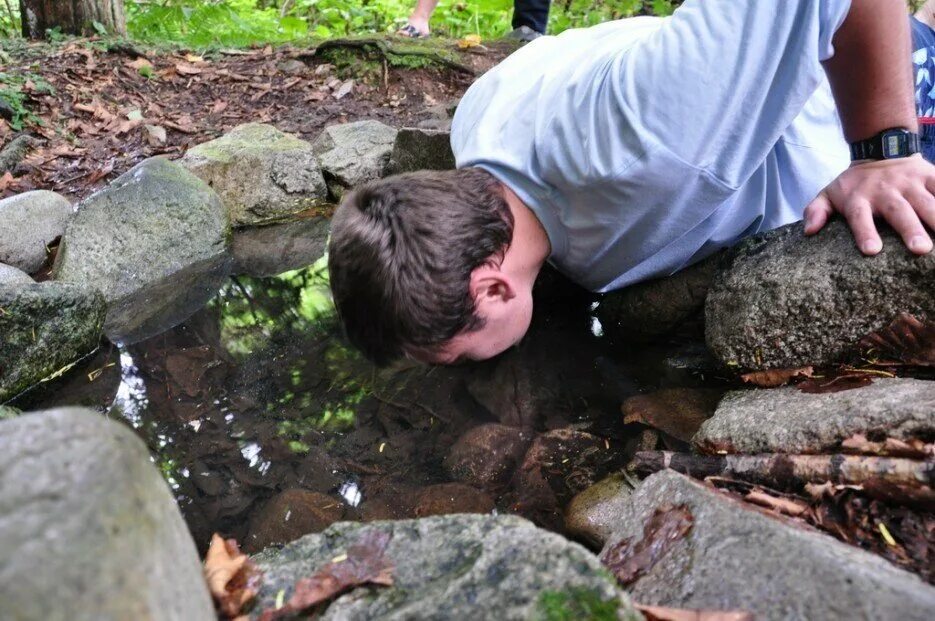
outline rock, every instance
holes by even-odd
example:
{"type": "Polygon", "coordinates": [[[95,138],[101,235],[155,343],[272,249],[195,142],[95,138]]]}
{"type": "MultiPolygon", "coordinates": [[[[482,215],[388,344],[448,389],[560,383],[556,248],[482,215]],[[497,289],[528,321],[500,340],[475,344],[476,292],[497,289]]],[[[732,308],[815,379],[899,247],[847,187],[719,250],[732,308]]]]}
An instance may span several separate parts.
{"type": "Polygon", "coordinates": [[[83,408],[63,408],[26,414],[0,423],[0,536],[0,595],[5,613],[23,621],[97,621],[103,619],[204,621],[216,619],[194,544],[171,493],[143,442],[126,426],[83,408]]]}
{"type": "Polygon", "coordinates": [[[309,143],[266,124],[251,123],[239,126],[220,138],[197,146],[189,150],[181,161],[183,165],[215,189],[230,212],[231,221],[235,227],[267,223],[322,205],[327,201],[327,188],[312,147],[309,143]]]}
{"type": "Polygon", "coordinates": [[[338,523],[319,535],[309,535],[279,550],[268,550],[254,558],[265,575],[253,619],[262,610],[275,604],[277,594],[283,589],[286,601],[291,597],[296,579],[310,575],[366,536],[377,532],[391,535],[384,555],[393,565],[393,586],[357,588],[339,597],[322,612],[321,618],[346,620],[465,619],[499,621],[505,619],[573,619],[602,618],[632,621],[642,618],[589,551],[553,533],[542,530],[515,516],[458,515],[423,519],[362,524],[338,523]]]}
{"type": "Polygon", "coordinates": [[[644,526],[656,511],[684,507],[691,515],[691,529],[662,550],[655,564],[644,562],[642,574],[626,587],[632,597],[643,604],[695,609],[747,610],[758,620],[840,619],[871,620],[886,619],[921,620],[930,618],[935,605],[935,589],[909,573],[872,554],[797,523],[785,522],[672,471],[662,471],[645,480],[616,519],[614,533],[601,553],[603,558],[626,538],[633,542],[644,540],[644,526]]]}
{"type": "Polygon", "coordinates": [[[16,285],[33,284],[35,281],[27,274],[20,269],[0,263],[0,287],[7,285],[16,285]]]}
{"type": "Polygon", "coordinates": [[[397,135],[397,130],[377,121],[367,120],[350,123],[327,126],[313,144],[313,148],[328,182],[329,188],[335,196],[340,197],[347,190],[361,184],[383,177],[386,171],[397,135]]]}
{"type": "Polygon", "coordinates": [[[459,513],[490,513],[494,508],[494,502],[487,494],[470,486],[459,483],[444,483],[426,487],[417,495],[415,507],[415,516],[421,517],[459,513]]]}
{"type": "Polygon", "coordinates": [[[837,449],[842,441],[858,433],[871,437],[882,436],[904,439],[915,437],[927,438],[935,434],[935,381],[881,378],[866,386],[839,392],[820,394],[808,394],[793,386],[773,389],[744,390],[728,393],[721,402],[714,416],[702,425],[692,442],[707,452],[725,451],[748,453],[774,452],[789,453],[820,453],[837,449]]]}
{"type": "Polygon", "coordinates": [[[426,169],[435,170],[449,170],[455,168],[455,159],[450,146],[450,131],[416,128],[404,128],[399,130],[393,148],[388,172],[395,174],[426,169]]]}
{"type": "Polygon", "coordinates": [[[341,500],[318,492],[312,492],[302,489],[289,489],[278,494],[270,500],[252,517],[249,533],[244,543],[244,549],[248,552],[256,552],[271,545],[287,543],[309,533],[320,532],[343,517],[344,506],[341,500]]]}
{"type": "Polygon", "coordinates": [[[567,506],[565,512],[565,527],[568,533],[596,546],[602,546],[612,532],[612,526],[620,513],[626,505],[633,488],[624,475],[617,473],[603,479],[576,495],[567,506]]]}
{"type": "Polygon", "coordinates": [[[312,264],[324,255],[330,230],[330,221],[326,214],[301,218],[281,224],[239,229],[234,232],[232,240],[232,252],[234,259],[233,274],[260,277],[273,276],[290,270],[302,268],[312,264]]]}
{"type": "Polygon", "coordinates": [[[801,224],[790,225],[741,243],[732,254],[730,267],[718,275],[706,301],[706,339],[709,347],[721,362],[741,370],[756,370],[830,364],[845,357],[862,337],[887,325],[902,312],[930,316],[935,314],[935,253],[919,256],[910,254],[898,236],[886,227],[881,233],[885,249],[876,257],[865,257],[859,251],[845,222],[836,219],[815,237],[804,237],[801,224]]]}
{"type": "Polygon", "coordinates": [[[706,298],[722,258],[719,253],[668,277],[641,283],[607,294],[602,297],[596,313],[606,333],[632,340],[646,340],[671,332],[703,309],[706,298]]]}
{"type": "Polygon", "coordinates": [[[130,343],[163,331],[188,317],[216,293],[228,275],[230,267],[228,244],[230,229],[224,208],[216,194],[205,184],[178,164],[162,158],[152,158],[139,164],[101,191],[84,200],[67,228],[55,262],[54,275],[56,280],[83,284],[101,290],[108,306],[105,330],[111,340],[130,343]]]}
{"type": "Polygon", "coordinates": [[[47,260],[47,245],[62,235],[69,220],[74,214],[70,201],[51,191],[37,190],[13,196],[0,201],[0,262],[17,268],[31,274],[40,270],[47,260]]]}
{"type": "Polygon", "coordinates": [[[653,393],[631,397],[624,402],[622,408],[625,424],[639,422],[659,430],[685,442],[689,442],[698,430],[702,423],[713,415],[723,394],[721,389],[679,388],[664,389],[653,393]]]}
{"type": "Polygon", "coordinates": [[[4,401],[64,368],[92,351],[98,346],[105,317],[105,303],[100,294],[81,285],[47,282],[26,284],[0,284],[0,353],[0,402],[4,401]]]}
{"type": "Polygon", "coordinates": [[[298,59],[288,59],[278,64],[277,68],[282,72],[288,75],[302,75],[308,72],[308,66],[302,61],[298,59]]]}
{"type": "Polygon", "coordinates": [[[549,410],[552,401],[559,389],[555,386],[544,386],[542,380],[550,376],[539,372],[538,362],[528,359],[523,351],[513,348],[500,357],[495,362],[474,369],[466,382],[467,391],[474,399],[499,421],[505,425],[516,428],[534,428],[549,410]]]}
{"type": "Polygon", "coordinates": [[[482,488],[496,487],[508,483],[532,440],[533,433],[521,429],[494,423],[489,423],[472,428],[459,438],[444,461],[444,468],[451,478],[482,488]]]}

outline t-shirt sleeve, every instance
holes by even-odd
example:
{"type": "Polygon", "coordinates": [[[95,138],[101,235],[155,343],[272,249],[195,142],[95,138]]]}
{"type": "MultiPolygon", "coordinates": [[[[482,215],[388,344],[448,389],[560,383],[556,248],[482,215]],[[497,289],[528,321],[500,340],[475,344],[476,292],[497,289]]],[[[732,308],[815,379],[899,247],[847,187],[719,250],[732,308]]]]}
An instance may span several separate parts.
{"type": "Polygon", "coordinates": [[[688,0],[656,32],[629,47],[615,63],[612,80],[617,83],[610,90],[628,124],[690,166],[706,171],[727,186],[738,187],[757,168],[824,78],[822,63],[834,54],[832,39],[850,9],[850,0],[688,0]]]}

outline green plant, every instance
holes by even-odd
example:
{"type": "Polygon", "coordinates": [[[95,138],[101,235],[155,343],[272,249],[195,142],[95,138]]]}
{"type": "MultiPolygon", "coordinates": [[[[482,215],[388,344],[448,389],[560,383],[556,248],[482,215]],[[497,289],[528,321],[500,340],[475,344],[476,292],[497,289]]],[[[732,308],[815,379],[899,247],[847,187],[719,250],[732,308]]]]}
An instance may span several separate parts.
{"type": "Polygon", "coordinates": [[[54,93],[53,87],[40,76],[30,73],[0,73],[0,106],[5,107],[10,116],[9,123],[12,129],[18,131],[31,124],[42,124],[42,120],[28,108],[29,94],[25,92],[28,83],[33,93],[54,93]]]}

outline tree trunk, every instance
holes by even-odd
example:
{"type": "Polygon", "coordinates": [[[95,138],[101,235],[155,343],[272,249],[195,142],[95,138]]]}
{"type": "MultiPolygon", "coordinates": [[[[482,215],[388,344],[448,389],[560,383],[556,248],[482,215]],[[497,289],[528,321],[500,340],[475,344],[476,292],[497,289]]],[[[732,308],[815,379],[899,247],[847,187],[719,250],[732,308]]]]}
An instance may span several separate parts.
{"type": "Polygon", "coordinates": [[[95,22],[101,25],[113,34],[126,35],[126,22],[123,4],[123,0],[20,0],[23,36],[34,39],[44,38],[48,29],[58,28],[63,33],[82,35],[96,35],[95,22]]]}

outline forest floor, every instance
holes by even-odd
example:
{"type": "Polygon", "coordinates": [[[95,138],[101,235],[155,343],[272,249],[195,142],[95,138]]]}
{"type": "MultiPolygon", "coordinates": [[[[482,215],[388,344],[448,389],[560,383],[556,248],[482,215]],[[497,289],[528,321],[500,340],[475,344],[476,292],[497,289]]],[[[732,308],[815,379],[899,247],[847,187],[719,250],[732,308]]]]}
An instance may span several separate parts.
{"type": "MultiPolygon", "coordinates": [[[[49,189],[80,200],[145,158],[157,155],[179,157],[190,147],[214,138],[237,125],[249,122],[265,122],[312,141],[326,125],[372,118],[397,127],[414,125],[456,101],[477,77],[516,49],[512,41],[495,41],[483,45],[439,39],[417,42],[388,37],[331,41],[316,48],[270,47],[248,50],[227,50],[201,56],[181,50],[155,50],[91,39],[79,39],[57,44],[20,44],[1,53],[9,60],[0,71],[0,86],[20,94],[14,111],[23,120],[23,130],[38,139],[33,150],[8,174],[0,176],[0,198],[34,189],[49,189]]],[[[8,105],[5,119],[0,118],[0,146],[17,135],[8,105]]]]}

